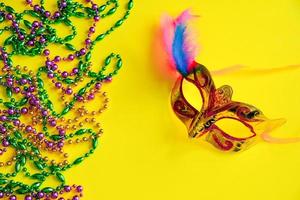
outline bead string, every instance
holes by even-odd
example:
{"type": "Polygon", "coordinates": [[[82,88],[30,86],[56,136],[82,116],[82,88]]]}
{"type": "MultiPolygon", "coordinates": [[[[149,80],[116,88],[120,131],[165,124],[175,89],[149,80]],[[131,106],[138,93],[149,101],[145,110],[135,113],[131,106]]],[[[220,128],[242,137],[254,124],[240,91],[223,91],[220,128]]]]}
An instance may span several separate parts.
{"type": "Polygon", "coordinates": [[[32,0],[25,0],[27,9],[19,13],[4,3],[0,3],[0,23],[7,22],[6,26],[0,30],[0,35],[7,31],[10,35],[4,40],[3,46],[0,46],[0,60],[3,65],[0,77],[0,87],[4,87],[6,95],[0,102],[1,107],[0,112],[0,199],[5,198],[15,200],[21,195],[25,200],[40,199],[55,199],[64,200],[64,193],[73,193],[72,197],[67,199],[78,200],[82,195],[83,187],[79,185],[67,186],[63,172],[81,163],[88,157],[93,154],[98,145],[98,140],[103,131],[99,122],[95,118],[107,108],[109,100],[106,92],[102,91],[102,87],[112,81],[112,77],[117,74],[122,65],[122,60],[120,55],[112,53],[107,57],[99,71],[92,71],[91,54],[96,44],[101,41],[122,25],[128,17],[133,6],[133,0],[129,0],[125,14],[106,31],[94,37],[98,22],[114,14],[120,6],[118,0],[108,0],[101,6],[90,0],[83,4],[72,0],[57,0],[57,11],[51,12],[45,9],[45,0],[40,0],[38,4],[32,0]],[[73,23],[70,17],[77,18],[92,19],[92,24],[87,31],[87,36],[82,49],[77,49],[70,43],[77,35],[77,28],[73,23]],[[14,65],[12,58],[17,55],[30,56],[43,56],[45,60],[44,64],[35,72],[26,66],[14,65]],[[65,150],[64,146],[82,143],[89,142],[91,147],[87,152],[76,158],[69,160],[69,155],[65,150]],[[60,91],[61,96],[60,100],[65,104],[59,112],[54,106],[45,87],[45,80],[51,80],[51,89],[55,88],[60,91]],[[49,44],[57,44],[65,47],[70,53],[64,56],[52,54],[48,48],[49,44]],[[84,104],[95,100],[97,96],[101,97],[103,106],[97,110],[89,111],[84,104]],[[63,37],[57,36],[57,30],[52,27],[56,24],[62,24],[71,30],[70,34],[63,37]],[[55,187],[48,187],[43,184],[47,178],[53,176],[60,183],[55,187]],[[78,64],[71,71],[61,70],[60,64],[66,62],[78,64]],[[31,184],[14,180],[21,175],[33,179],[31,184]],[[10,150],[14,151],[13,156],[5,161],[1,158],[10,150]],[[46,152],[56,153],[56,159],[51,159],[43,154],[46,152]],[[12,172],[2,173],[4,167],[9,168],[13,167],[12,172]],[[77,115],[72,118],[66,118],[66,114],[73,112],[77,115]],[[25,16],[30,16],[34,21],[25,20],[25,16]],[[28,167],[29,163],[34,165],[34,170],[28,167]],[[110,66],[115,62],[114,68],[110,66]],[[84,83],[86,84],[77,90],[84,83]]]}

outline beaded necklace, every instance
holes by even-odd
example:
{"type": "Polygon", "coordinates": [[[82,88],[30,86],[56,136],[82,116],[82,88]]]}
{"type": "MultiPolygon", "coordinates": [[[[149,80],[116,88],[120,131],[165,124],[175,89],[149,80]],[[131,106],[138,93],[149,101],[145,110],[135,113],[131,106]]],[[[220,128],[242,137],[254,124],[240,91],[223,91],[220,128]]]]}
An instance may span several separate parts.
{"type": "Polygon", "coordinates": [[[101,41],[123,24],[128,17],[133,6],[133,0],[129,0],[125,14],[106,31],[94,37],[97,23],[103,19],[114,14],[120,6],[118,0],[107,0],[105,4],[99,6],[91,0],[85,0],[84,5],[73,0],[57,0],[57,11],[51,12],[45,9],[45,0],[41,0],[38,5],[31,0],[25,0],[27,9],[19,13],[4,3],[0,3],[0,24],[4,22],[9,24],[0,30],[0,35],[6,32],[10,34],[0,48],[0,58],[2,70],[0,77],[0,87],[5,89],[6,95],[0,102],[1,107],[0,116],[0,199],[16,200],[20,196],[26,200],[39,199],[55,199],[64,200],[63,194],[67,193],[73,197],[67,199],[78,200],[82,195],[83,186],[79,185],[66,185],[63,172],[81,163],[94,152],[98,144],[98,138],[103,132],[100,123],[94,118],[105,110],[109,100],[106,93],[102,91],[102,86],[111,82],[113,76],[117,74],[122,65],[122,60],[120,55],[112,53],[106,58],[103,65],[99,71],[92,71],[91,53],[97,43],[101,41]],[[77,49],[70,43],[77,36],[77,29],[70,17],[92,19],[92,24],[89,29],[82,49],[77,49]],[[44,56],[45,60],[44,64],[35,72],[28,67],[22,67],[14,64],[12,58],[19,55],[26,56],[44,56]],[[50,87],[55,88],[61,92],[61,101],[71,98],[58,113],[45,88],[45,80],[50,80],[52,84],[50,87]],[[77,144],[81,142],[90,142],[90,149],[84,154],[71,160],[64,150],[65,145],[77,144]],[[47,47],[51,44],[56,44],[64,47],[70,52],[67,56],[53,55],[47,47]],[[92,101],[98,96],[102,97],[103,106],[96,111],[89,111],[83,104],[92,101]],[[64,37],[58,37],[56,29],[51,25],[62,24],[71,30],[71,34],[64,37]],[[44,183],[47,178],[53,176],[59,183],[57,187],[47,187],[44,183]],[[71,71],[62,70],[59,64],[66,62],[72,63],[76,65],[71,71]],[[60,157],[59,161],[43,156],[43,152],[57,153],[60,157]],[[2,158],[10,150],[14,150],[14,156],[4,162],[2,158]],[[31,183],[15,180],[15,178],[24,176],[31,179],[31,183]],[[77,117],[71,118],[64,117],[71,112],[75,112],[77,117]],[[3,168],[12,168],[11,172],[3,173],[3,168]],[[34,21],[25,20],[26,15],[32,17],[34,21]],[[110,66],[114,63],[114,68],[110,66]],[[28,165],[33,165],[32,169],[28,165]],[[89,126],[93,128],[84,128],[89,126]]]}

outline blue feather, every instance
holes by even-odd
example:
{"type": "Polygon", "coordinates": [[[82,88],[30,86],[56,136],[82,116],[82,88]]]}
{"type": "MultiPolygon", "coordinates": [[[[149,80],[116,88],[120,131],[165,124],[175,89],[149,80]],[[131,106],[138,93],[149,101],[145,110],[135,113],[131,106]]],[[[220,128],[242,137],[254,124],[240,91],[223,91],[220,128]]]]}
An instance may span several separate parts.
{"type": "Polygon", "coordinates": [[[184,48],[185,38],[186,26],[180,24],[176,26],[172,48],[173,57],[176,65],[177,70],[184,76],[187,76],[189,73],[188,69],[189,65],[188,60],[188,55],[185,53],[187,53],[184,48]]]}

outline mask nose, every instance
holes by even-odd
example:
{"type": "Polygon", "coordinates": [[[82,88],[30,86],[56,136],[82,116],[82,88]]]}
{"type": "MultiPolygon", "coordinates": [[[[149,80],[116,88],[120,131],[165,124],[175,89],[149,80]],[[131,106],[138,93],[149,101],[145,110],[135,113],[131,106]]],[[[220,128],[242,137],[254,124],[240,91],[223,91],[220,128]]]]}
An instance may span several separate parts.
{"type": "Polygon", "coordinates": [[[194,132],[196,131],[193,130],[189,131],[188,135],[190,139],[191,138],[196,138],[199,134],[199,132],[194,132]]]}
{"type": "Polygon", "coordinates": [[[205,128],[204,128],[205,126],[201,119],[200,118],[196,118],[194,122],[192,124],[189,129],[188,134],[190,138],[196,138],[201,136],[202,134],[203,136],[203,132],[205,128]]]}
{"type": "Polygon", "coordinates": [[[188,133],[190,138],[196,138],[202,136],[205,132],[209,130],[211,126],[212,125],[216,122],[215,117],[211,116],[206,118],[203,117],[203,113],[200,112],[195,118],[192,123],[189,129],[188,133]]]}

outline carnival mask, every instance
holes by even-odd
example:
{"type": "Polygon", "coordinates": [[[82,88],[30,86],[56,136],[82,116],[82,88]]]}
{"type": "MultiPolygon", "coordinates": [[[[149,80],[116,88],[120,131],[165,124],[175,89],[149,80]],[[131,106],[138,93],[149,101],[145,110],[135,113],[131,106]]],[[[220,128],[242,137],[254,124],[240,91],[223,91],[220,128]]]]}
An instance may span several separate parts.
{"type": "Polygon", "coordinates": [[[232,88],[228,84],[217,89],[207,68],[195,61],[196,51],[196,46],[192,42],[187,30],[187,21],[193,17],[188,11],[184,11],[178,18],[174,20],[167,16],[163,22],[163,31],[164,41],[171,65],[180,75],[173,88],[171,95],[171,102],[172,108],[178,118],[184,123],[187,128],[189,137],[196,138],[203,137],[210,143],[220,150],[237,152],[246,149],[257,141],[268,133],[275,128],[283,124],[286,121],[281,119],[275,120],[270,120],[265,117],[262,112],[252,105],[232,100],[232,88]],[[237,137],[225,132],[225,131],[215,123],[223,119],[235,120],[250,130],[251,135],[245,137],[237,137]],[[202,107],[199,111],[188,102],[183,93],[183,82],[184,80],[196,86],[202,98],[202,107]]]}
{"type": "Polygon", "coordinates": [[[171,104],[174,111],[177,116],[187,127],[189,136],[193,138],[201,137],[205,137],[208,142],[212,144],[220,150],[237,152],[248,147],[255,142],[256,136],[277,127],[283,123],[283,120],[269,120],[264,116],[262,112],[253,106],[240,102],[232,101],[232,89],[230,86],[226,85],[219,88],[216,88],[209,72],[202,64],[196,64],[191,73],[190,73],[185,77],[179,77],[175,84],[171,94],[171,104]],[[231,135],[223,131],[216,123],[216,122],[222,119],[226,119],[237,120],[249,129],[252,135],[247,137],[239,138],[231,135]],[[191,105],[183,95],[183,81],[184,79],[196,86],[200,93],[202,98],[202,106],[201,110],[198,110],[191,105]]]}

